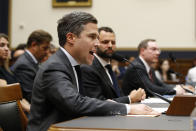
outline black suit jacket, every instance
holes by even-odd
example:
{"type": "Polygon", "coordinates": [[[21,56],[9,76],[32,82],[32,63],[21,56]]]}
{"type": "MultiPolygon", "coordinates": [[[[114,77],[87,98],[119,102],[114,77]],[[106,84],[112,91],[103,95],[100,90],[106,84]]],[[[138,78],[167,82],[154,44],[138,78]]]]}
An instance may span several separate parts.
{"type": "Polygon", "coordinates": [[[99,100],[94,98],[85,97],[79,94],[77,90],[77,85],[72,66],[67,57],[60,48],[56,53],[49,58],[46,62],[41,65],[35,79],[33,90],[31,108],[27,131],[44,131],[48,129],[50,125],[55,123],[60,122],[82,116],[110,115],[121,114],[127,114],[126,106],[123,104],[99,100]]]}
{"type": "Polygon", "coordinates": [[[127,94],[131,91],[135,89],[138,89],[139,87],[143,88],[147,92],[147,96],[153,96],[144,88],[147,88],[154,92],[155,92],[162,95],[172,95],[176,93],[176,92],[173,88],[173,86],[166,84],[158,80],[155,76],[155,74],[153,70],[152,73],[153,83],[150,79],[145,67],[143,63],[138,56],[132,63],[131,63],[126,72],[124,77],[123,82],[122,88],[124,93],[127,94]],[[139,72],[140,76],[138,74],[139,72]]]}
{"type": "Polygon", "coordinates": [[[36,73],[38,69],[38,64],[35,63],[30,55],[26,52],[24,54],[19,57],[15,63],[11,68],[11,69],[21,85],[22,90],[23,94],[23,97],[27,99],[30,103],[31,101],[32,91],[34,79],[36,75],[36,73]]]}
{"type": "Polygon", "coordinates": [[[93,61],[93,64],[89,66],[90,65],[83,65],[81,66],[82,76],[83,76],[82,78],[83,84],[85,88],[85,92],[87,96],[95,98],[102,99],[100,100],[112,99],[118,102],[125,103],[129,103],[129,99],[128,96],[124,96],[124,95],[121,89],[119,87],[120,91],[121,97],[118,98],[118,97],[110,80],[104,68],[96,57],[95,57],[93,61]]]}

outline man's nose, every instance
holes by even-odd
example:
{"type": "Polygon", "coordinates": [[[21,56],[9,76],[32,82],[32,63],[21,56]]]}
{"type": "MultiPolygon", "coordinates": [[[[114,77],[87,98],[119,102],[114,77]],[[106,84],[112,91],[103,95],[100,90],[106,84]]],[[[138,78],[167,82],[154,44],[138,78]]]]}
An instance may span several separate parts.
{"type": "Polygon", "coordinates": [[[8,46],[3,47],[6,48],[4,49],[8,51],[9,50],[8,46]]]}
{"type": "Polygon", "coordinates": [[[98,45],[99,47],[100,43],[98,39],[97,38],[94,44],[96,48],[98,45]]]}
{"type": "Polygon", "coordinates": [[[108,43],[108,47],[112,47],[112,42],[110,40],[108,43]]]}

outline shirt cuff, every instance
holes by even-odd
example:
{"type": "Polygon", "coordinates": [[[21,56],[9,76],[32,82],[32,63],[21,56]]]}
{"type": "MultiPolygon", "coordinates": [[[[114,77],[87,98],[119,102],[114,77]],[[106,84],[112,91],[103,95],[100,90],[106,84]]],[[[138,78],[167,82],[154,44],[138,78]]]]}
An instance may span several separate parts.
{"type": "Polygon", "coordinates": [[[128,95],[129,102],[131,105],[131,99],[130,95],[128,95]]]}
{"type": "Polygon", "coordinates": [[[127,111],[127,115],[128,115],[131,109],[131,105],[127,104],[125,104],[127,111]]]}

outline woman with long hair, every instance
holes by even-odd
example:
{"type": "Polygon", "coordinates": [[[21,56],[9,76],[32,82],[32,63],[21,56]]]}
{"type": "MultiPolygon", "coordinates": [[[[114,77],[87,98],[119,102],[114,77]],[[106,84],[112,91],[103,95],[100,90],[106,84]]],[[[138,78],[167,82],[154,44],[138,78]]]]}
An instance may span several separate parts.
{"type": "Polygon", "coordinates": [[[160,80],[164,82],[171,81],[178,81],[177,77],[176,79],[176,74],[174,73],[173,72],[170,68],[170,65],[168,60],[166,59],[162,60],[160,60],[159,66],[158,70],[155,71],[156,77],[160,80]]]}
{"type": "MultiPolygon", "coordinates": [[[[11,53],[10,49],[9,48],[9,40],[7,35],[2,33],[0,33],[0,84],[1,88],[3,86],[7,86],[5,85],[10,84],[16,83],[18,82],[16,77],[14,75],[10,70],[9,65],[9,61],[11,53]]],[[[22,99],[21,102],[21,104],[24,110],[28,112],[30,111],[30,104],[24,99],[22,99]]]]}

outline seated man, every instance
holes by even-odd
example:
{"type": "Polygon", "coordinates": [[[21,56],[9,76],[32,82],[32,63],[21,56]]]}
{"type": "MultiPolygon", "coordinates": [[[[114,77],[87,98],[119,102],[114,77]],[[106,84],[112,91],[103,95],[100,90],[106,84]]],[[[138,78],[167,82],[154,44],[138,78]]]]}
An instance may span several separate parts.
{"type": "Polygon", "coordinates": [[[37,71],[39,67],[38,66],[41,61],[43,58],[43,57],[47,55],[47,52],[49,48],[50,43],[52,39],[52,37],[48,32],[41,30],[37,30],[33,32],[32,32],[29,37],[27,43],[27,49],[24,54],[20,56],[12,67],[13,68],[11,68],[13,72],[18,79],[21,86],[24,98],[25,98],[29,101],[27,102],[31,102],[31,98],[33,85],[34,79],[36,75],[37,71]]]}
{"type": "Polygon", "coordinates": [[[179,86],[180,85],[173,86],[166,84],[158,80],[155,76],[154,70],[150,67],[153,63],[158,61],[158,58],[160,54],[160,50],[157,45],[156,40],[152,39],[145,39],[139,44],[138,49],[139,53],[139,57],[134,60],[130,65],[127,70],[124,77],[123,82],[122,88],[124,93],[128,95],[130,91],[137,89],[140,87],[146,90],[147,96],[152,96],[152,94],[147,90],[150,90],[159,94],[164,95],[176,95],[174,94],[180,95],[185,93],[184,89],[179,86]]]}
{"type": "Polygon", "coordinates": [[[112,29],[108,27],[102,27],[98,29],[99,35],[99,40],[100,44],[97,47],[97,52],[93,54],[95,57],[92,65],[82,65],[81,67],[82,75],[83,75],[82,79],[83,85],[85,88],[85,95],[89,96],[90,97],[97,98],[102,100],[111,99],[118,102],[124,103],[137,102],[143,99],[145,99],[145,94],[144,90],[140,88],[140,89],[133,91],[126,96],[125,97],[121,89],[118,85],[117,80],[114,73],[111,69],[112,68],[108,69],[108,66],[112,67],[111,66],[111,56],[114,51],[116,48],[116,44],[115,35],[112,29]]]}

